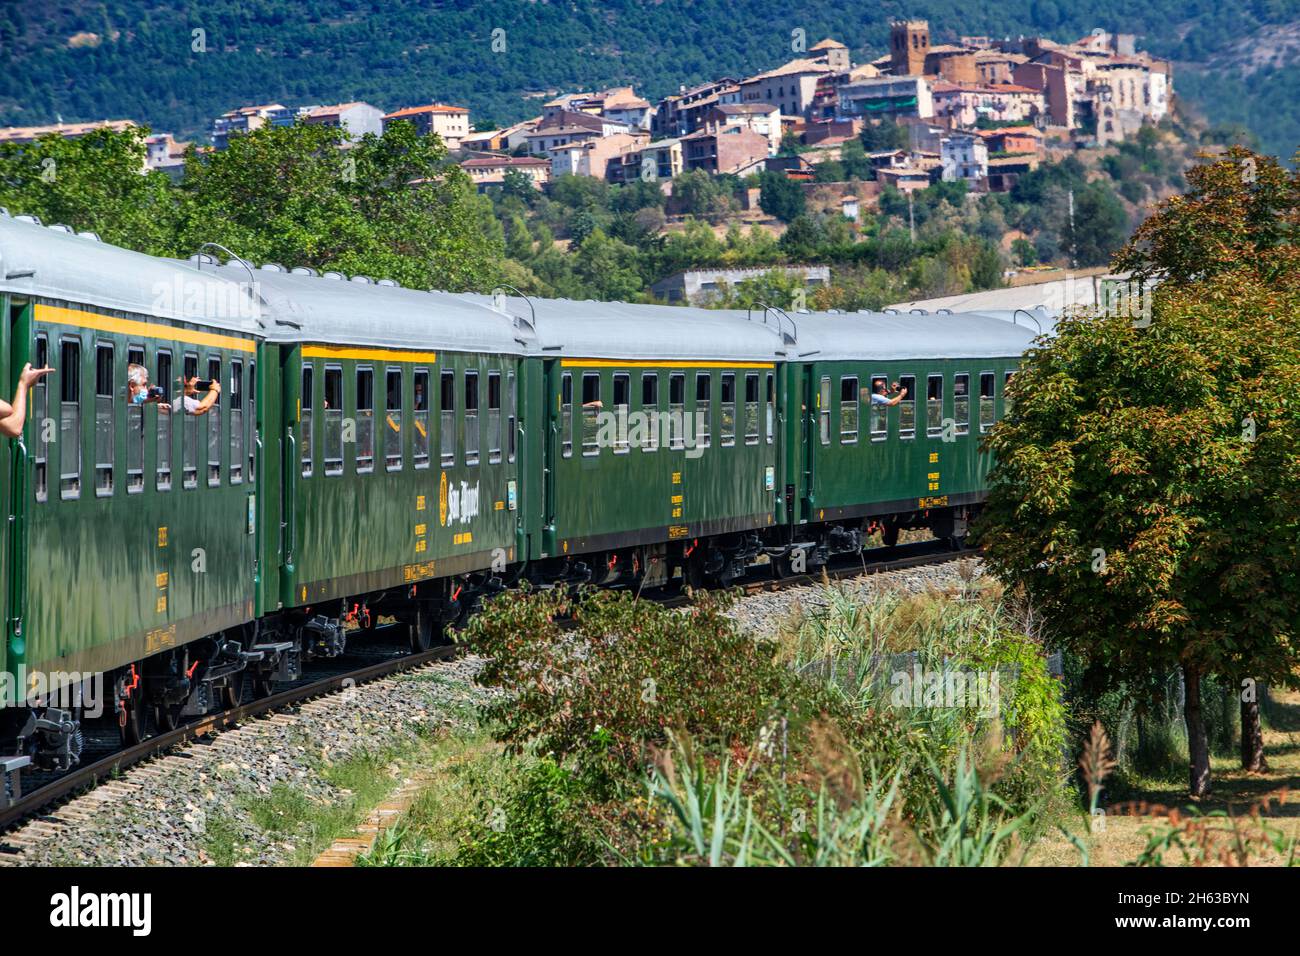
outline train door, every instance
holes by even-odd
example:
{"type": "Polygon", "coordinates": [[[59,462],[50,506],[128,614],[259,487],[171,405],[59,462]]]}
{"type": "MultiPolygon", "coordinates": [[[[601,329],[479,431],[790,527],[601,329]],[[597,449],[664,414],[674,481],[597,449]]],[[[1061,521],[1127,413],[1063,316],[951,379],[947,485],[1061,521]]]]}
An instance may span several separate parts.
{"type": "Polygon", "coordinates": [[[543,402],[545,409],[543,434],[540,451],[542,464],[542,476],[543,528],[541,550],[541,557],[554,556],[557,550],[556,527],[556,484],[555,477],[560,445],[561,362],[553,358],[543,361],[543,402]]]}
{"type": "Polygon", "coordinates": [[[282,606],[293,607],[302,603],[304,595],[296,594],[296,581],[298,526],[298,506],[300,477],[312,468],[314,398],[321,385],[313,381],[314,371],[313,364],[303,365],[301,345],[280,347],[279,364],[279,388],[281,415],[277,430],[277,457],[280,463],[280,477],[278,495],[273,492],[279,512],[275,527],[267,530],[275,533],[277,561],[280,573],[279,600],[282,606]]]}
{"type": "MultiPolygon", "coordinates": [[[[0,590],[0,601],[6,621],[4,646],[0,648],[0,671],[14,668],[21,662],[25,649],[24,623],[21,611],[26,592],[25,581],[27,540],[26,536],[29,482],[27,440],[38,434],[47,413],[45,407],[38,407],[37,396],[43,403],[48,388],[44,385],[28,396],[28,424],[23,435],[11,441],[0,441],[0,498],[7,510],[9,532],[6,547],[0,549],[0,579],[6,583],[0,590]]],[[[0,381],[6,401],[13,393],[18,372],[28,360],[36,361],[32,355],[34,336],[31,303],[5,296],[0,299],[7,317],[0,332],[0,381]]]]}
{"type": "Polygon", "coordinates": [[[815,500],[815,468],[818,439],[818,421],[822,410],[820,402],[821,398],[815,365],[807,364],[800,367],[801,381],[799,390],[802,406],[800,440],[802,473],[800,506],[797,522],[801,524],[806,523],[813,512],[815,500]]]}

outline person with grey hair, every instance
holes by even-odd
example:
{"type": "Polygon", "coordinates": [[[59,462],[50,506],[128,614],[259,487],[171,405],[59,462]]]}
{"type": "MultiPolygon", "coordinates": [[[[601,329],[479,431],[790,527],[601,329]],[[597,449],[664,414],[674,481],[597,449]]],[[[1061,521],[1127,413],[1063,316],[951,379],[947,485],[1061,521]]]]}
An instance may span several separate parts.
{"type": "Polygon", "coordinates": [[[55,371],[50,367],[33,369],[31,363],[26,363],[19,376],[12,402],[7,403],[0,399],[0,434],[12,438],[20,438],[26,419],[26,400],[28,391],[44,376],[55,371]]]}
{"type": "Polygon", "coordinates": [[[164,401],[164,394],[161,387],[150,387],[148,372],[145,366],[131,362],[128,366],[128,378],[127,395],[128,403],[141,405],[146,404],[157,404],[162,411],[170,411],[171,405],[164,401]]]}

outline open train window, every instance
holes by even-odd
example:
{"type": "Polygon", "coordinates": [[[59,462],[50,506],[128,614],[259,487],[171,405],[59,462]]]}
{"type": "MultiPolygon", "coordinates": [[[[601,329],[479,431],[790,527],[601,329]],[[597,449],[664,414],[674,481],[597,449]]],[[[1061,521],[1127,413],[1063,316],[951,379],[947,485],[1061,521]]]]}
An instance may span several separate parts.
{"type": "Polygon", "coordinates": [[[97,496],[111,496],[114,491],[114,464],[115,444],[114,411],[114,346],[110,343],[96,343],[95,389],[95,491],[97,496]]]}
{"type": "Polygon", "coordinates": [[[464,433],[465,465],[477,465],[479,461],[480,432],[478,411],[479,407],[479,374],[476,370],[465,371],[464,384],[464,433]]]}
{"type": "Polygon", "coordinates": [[[324,440],[323,459],[324,475],[329,476],[342,475],[344,470],[343,463],[343,369],[339,366],[326,366],[324,370],[324,440]]]}
{"type": "Polygon", "coordinates": [[[874,442],[885,441],[887,437],[888,411],[889,406],[881,402],[877,402],[875,396],[882,394],[888,396],[889,385],[887,375],[871,375],[870,379],[869,403],[870,439],[874,442]]]}
{"type": "Polygon", "coordinates": [[[672,373],[670,377],[669,418],[670,434],[669,438],[670,448],[679,449],[684,448],[684,441],[685,373],[672,373]]]}
{"type": "Polygon", "coordinates": [[[696,374],[696,424],[695,447],[703,449],[709,447],[711,436],[711,386],[712,376],[710,372],[701,372],[696,374]]]}
{"type": "MultiPolygon", "coordinates": [[[[219,486],[221,478],[222,440],[221,407],[221,397],[219,394],[207,412],[207,433],[208,461],[207,482],[209,486],[219,486]]],[[[221,359],[215,356],[209,356],[208,367],[208,377],[213,382],[219,384],[222,376],[221,359]]]]}
{"type": "Polygon", "coordinates": [[[823,376],[820,381],[817,405],[820,444],[825,445],[830,445],[831,417],[831,381],[829,376],[823,376]]]}
{"type": "Polygon", "coordinates": [[[760,438],[759,407],[759,375],[755,373],[747,373],[745,379],[744,414],[744,427],[745,445],[757,445],[760,438]]]}
{"type": "Polygon", "coordinates": [[[995,421],[995,372],[980,372],[979,419],[979,429],[981,433],[987,432],[993,425],[995,421]]]}
{"type": "Polygon", "coordinates": [[[501,374],[497,371],[490,371],[488,375],[488,400],[487,439],[488,445],[489,463],[499,463],[501,459],[502,436],[501,429],[501,374]]]}
{"type": "Polygon", "coordinates": [[[642,395],[641,406],[644,420],[641,445],[643,451],[650,452],[657,450],[659,443],[660,416],[659,411],[659,374],[655,372],[642,373],[642,395]]]}
{"type": "Polygon", "coordinates": [[[507,373],[506,404],[506,432],[507,460],[511,463],[515,462],[517,450],[517,411],[516,374],[513,370],[507,373]]]}
{"type": "Polygon", "coordinates": [[[304,478],[312,477],[314,460],[313,451],[313,427],[315,403],[314,398],[314,366],[310,363],[304,363],[301,375],[300,418],[299,434],[300,448],[301,473],[304,478]]]}
{"type": "Polygon", "coordinates": [[[624,454],[629,451],[628,430],[628,416],[630,409],[630,375],[626,373],[615,373],[613,377],[613,408],[615,427],[613,449],[616,454],[624,454]]]}
{"type": "Polygon", "coordinates": [[[356,372],[356,409],[355,432],[356,470],[358,474],[371,473],[374,469],[375,442],[374,427],[374,370],[369,367],[357,367],[356,372]]]}
{"type": "Polygon", "coordinates": [[[156,487],[158,491],[169,491],[172,484],[172,471],[171,467],[173,446],[172,431],[173,416],[183,413],[184,408],[172,403],[172,354],[166,350],[158,350],[156,357],[157,376],[154,383],[164,391],[160,402],[169,404],[171,412],[158,411],[156,432],[156,487]]]}
{"type": "MultiPolygon", "coordinates": [[[[141,493],[144,488],[144,405],[126,402],[126,416],[127,490],[128,494],[141,493]]],[[[131,366],[136,366],[147,376],[145,365],[145,348],[139,345],[130,345],[128,349],[127,357],[128,367],[128,382],[131,366]]],[[[166,414],[159,410],[157,414],[166,414]]]]}
{"type": "Polygon", "coordinates": [[[1009,387],[1013,379],[1014,371],[1007,371],[1004,373],[1003,394],[1003,417],[1005,418],[1011,414],[1012,406],[1012,399],[1009,387]]]}
{"type": "Polygon", "coordinates": [[[899,380],[901,399],[899,403],[898,434],[900,440],[914,439],[916,434],[916,379],[914,375],[902,375],[899,380]]]}
{"type": "Polygon", "coordinates": [[[720,400],[721,421],[720,428],[720,445],[728,447],[734,446],[736,429],[736,405],[735,374],[730,372],[721,373],[720,400]]]}
{"type": "Polygon", "coordinates": [[[598,416],[601,409],[600,392],[600,373],[584,373],[582,379],[582,453],[585,457],[599,454],[598,436],[599,432],[598,416]]]}
{"type": "MultiPolygon", "coordinates": [[[[47,427],[48,409],[48,391],[47,378],[42,376],[33,387],[31,399],[35,426],[35,434],[33,438],[34,466],[34,488],[36,501],[42,502],[48,500],[48,451],[50,435],[47,427]]],[[[38,334],[35,340],[35,351],[34,368],[48,368],[48,337],[44,334],[38,334]]]]}
{"type": "Polygon", "coordinates": [[[403,466],[402,428],[403,424],[402,377],[401,369],[389,367],[386,372],[386,387],[384,437],[386,471],[400,471],[403,466]]]}
{"type": "MultiPolygon", "coordinates": [[[[860,401],[858,391],[858,380],[856,376],[841,378],[840,387],[840,443],[845,444],[855,444],[858,440],[860,401]]],[[[875,438],[873,425],[873,440],[875,438]]]]}
{"type": "Polygon", "coordinates": [[[413,428],[413,464],[416,469],[424,469],[429,467],[430,459],[429,420],[429,370],[417,367],[414,372],[414,403],[412,420],[413,428]]]}
{"type": "Polygon", "coordinates": [[[954,378],[954,417],[957,435],[965,435],[969,434],[970,416],[969,373],[957,373],[954,378]]]}
{"type": "Polygon", "coordinates": [[[61,359],[58,368],[60,384],[60,492],[63,499],[79,498],[80,493],[81,457],[81,420],[80,397],[81,386],[80,365],[81,343],[76,339],[65,339],[60,341],[61,359]]]}
{"type": "MultiPolygon", "coordinates": [[[[182,451],[183,487],[188,489],[197,488],[197,464],[198,418],[184,409],[183,387],[176,408],[182,415],[182,451]]],[[[186,384],[198,377],[198,355],[188,352],[183,358],[183,377],[186,384]]]]}
{"type": "Polygon", "coordinates": [[[766,442],[771,445],[774,441],[775,419],[775,390],[774,375],[771,371],[766,374],[766,442]]]}
{"type": "Polygon", "coordinates": [[[456,431],[455,374],[452,370],[443,370],[440,376],[440,460],[443,467],[451,466],[455,463],[456,431]]]}
{"type": "Polygon", "coordinates": [[[928,375],[927,384],[927,437],[936,437],[941,434],[943,417],[943,376],[939,374],[928,375]]]}
{"type": "Polygon", "coordinates": [[[562,377],[561,390],[561,421],[562,456],[566,458],[571,457],[573,452],[573,382],[571,373],[564,373],[562,377]]]}
{"type": "Polygon", "coordinates": [[[230,484],[240,484],[243,480],[244,443],[244,426],[243,361],[232,359],[230,367],[229,403],[230,409],[230,484]]]}

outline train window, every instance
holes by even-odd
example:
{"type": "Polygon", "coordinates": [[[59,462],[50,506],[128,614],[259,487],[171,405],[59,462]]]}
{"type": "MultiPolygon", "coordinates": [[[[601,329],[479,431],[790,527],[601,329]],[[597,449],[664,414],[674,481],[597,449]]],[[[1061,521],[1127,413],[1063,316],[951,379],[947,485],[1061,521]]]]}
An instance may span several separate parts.
{"type": "Polygon", "coordinates": [[[500,372],[492,371],[488,373],[488,413],[487,426],[488,434],[487,439],[488,445],[489,463],[499,463],[501,459],[502,436],[501,429],[501,377],[500,372]]]}
{"type": "Polygon", "coordinates": [[[95,393],[95,490],[97,496],[112,496],[114,489],[114,454],[115,450],[114,407],[114,345],[105,343],[96,343],[95,393]]]}
{"type": "Polygon", "coordinates": [[[479,373],[473,370],[465,372],[464,385],[465,404],[464,409],[464,434],[465,464],[476,465],[479,461],[480,433],[478,411],[479,404],[478,391],[479,373]]]}
{"type": "Polygon", "coordinates": [[[561,398],[562,456],[567,458],[572,456],[573,448],[573,385],[571,373],[564,373],[562,377],[561,398]]]}
{"type": "Polygon", "coordinates": [[[324,442],[323,457],[324,475],[342,475],[344,470],[343,463],[343,369],[339,366],[326,366],[324,373],[324,442]]]}
{"type": "Polygon", "coordinates": [[[669,438],[670,448],[679,449],[684,448],[684,419],[685,373],[672,373],[670,377],[669,416],[669,438]]]}
{"type": "MultiPolygon", "coordinates": [[[[144,405],[126,402],[127,427],[126,436],[127,468],[127,494],[143,492],[144,485],[144,405]]],[[[145,351],[143,346],[133,345],[128,348],[128,377],[133,366],[137,367],[147,377],[147,370],[145,366],[145,351]]]]}
{"type": "Polygon", "coordinates": [[[658,387],[659,383],[659,375],[655,372],[642,374],[642,399],[641,403],[644,421],[641,446],[643,451],[650,452],[657,450],[659,443],[659,432],[660,424],[658,387]]]}
{"type": "MultiPolygon", "coordinates": [[[[187,412],[184,407],[183,387],[179,409],[183,415],[182,442],[183,488],[197,488],[197,461],[198,421],[197,417],[187,412]]],[[[183,363],[183,377],[186,384],[198,377],[198,356],[191,353],[184,356],[183,363]]]]}
{"type": "Polygon", "coordinates": [[[957,373],[954,378],[954,416],[957,435],[965,435],[969,434],[970,415],[969,373],[957,373]]]}
{"type": "Polygon", "coordinates": [[[626,373],[618,373],[613,376],[613,410],[615,418],[615,430],[613,446],[615,454],[623,454],[629,451],[627,428],[628,416],[630,408],[630,375],[626,373]]]}
{"type": "Polygon", "coordinates": [[[397,368],[388,368],[386,372],[386,390],[384,434],[385,438],[385,463],[387,471],[399,471],[403,468],[402,425],[403,402],[402,397],[402,371],[397,368]]]}
{"type": "Polygon", "coordinates": [[[258,438],[258,427],[255,402],[256,396],[256,363],[250,360],[248,369],[247,406],[248,430],[248,467],[247,476],[250,483],[256,480],[256,454],[258,438]]]}
{"type": "Polygon", "coordinates": [[[243,362],[239,360],[232,360],[230,367],[230,383],[229,394],[230,416],[230,483],[235,484],[242,484],[244,453],[243,362]]]}
{"type": "Polygon", "coordinates": [[[883,375],[873,375],[870,379],[869,417],[870,421],[870,437],[873,442],[884,441],[887,437],[888,405],[882,402],[877,402],[874,397],[879,394],[888,395],[888,377],[883,375]]]}
{"type": "MultiPolygon", "coordinates": [[[[46,424],[48,413],[48,392],[47,377],[41,377],[32,388],[33,417],[36,428],[33,444],[34,454],[34,485],[36,501],[48,500],[48,450],[50,437],[46,424]]],[[[34,368],[48,368],[48,338],[42,333],[36,337],[34,368]]]]}
{"type": "Polygon", "coordinates": [[[429,373],[427,369],[417,368],[414,373],[413,444],[413,464],[416,469],[428,468],[430,459],[429,424],[429,373]]]}
{"type": "Polygon", "coordinates": [[[914,439],[916,432],[916,380],[914,375],[903,375],[899,380],[901,399],[899,403],[898,430],[898,435],[901,440],[914,439]]]}
{"type": "Polygon", "coordinates": [[[995,372],[981,372],[980,377],[979,418],[979,429],[981,433],[987,432],[993,425],[995,421],[995,398],[994,394],[995,382],[995,372]]]}
{"type": "Polygon", "coordinates": [[[775,418],[775,391],[774,374],[770,372],[766,376],[766,442],[770,445],[774,440],[775,418]]]}
{"type": "Polygon", "coordinates": [[[938,374],[928,375],[927,386],[927,437],[934,437],[939,436],[942,430],[943,412],[943,376],[938,374]]]}
{"type": "Polygon", "coordinates": [[[830,435],[831,423],[830,419],[831,391],[831,380],[827,375],[821,378],[817,405],[820,443],[827,446],[830,442],[830,435]]]}
{"type": "Polygon", "coordinates": [[[356,472],[360,474],[374,472],[375,441],[374,426],[374,373],[372,368],[359,366],[356,370],[356,409],[355,430],[356,472]]]}
{"type": "Polygon", "coordinates": [[[701,372],[696,374],[696,440],[695,447],[702,449],[709,447],[711,434],[711,384],[712,376],[710,372],[701,372]]]}
{"type": "Polygon", "coordinates": [[[314,460],[313,451],[314,389],[314,366],[310,363],[304,363],[301,373],[300,422],[299,430],[301,473],[304,478],[312,477],[314,460]]]}
{"type": "MultiPolygon", "coordinates": [[[[858,392],[858,377],[841,377],[840,400],[840,443],[845,444],[855,444],[858,439],[860,403],[858,392]]],[[[873,421],[873,441],[875,439],[873,421]]]]}
{"type": "Polygon", "coordinates": [[[736,416],[735,373],[726,372],[721,374],[721,386],[720,391],[721,411],[720,445],[730,447],[735,445],[736,416]]]}
{"type": "Polygon", "coordinates": [[[600,380],[599,373],[584,373],[582,379],[582,453],[585,457],[599,454],[598,433],[598,418],[601,407],[600,398],[600,380]]]}
{"type": "MultiPolygon", "coordinates": [[[[172,481],[171,465],[173,448],[172,429],[173,415],[183,414],[183,407],[178,408],[172,404],[170,412],[163,412],[160,408],[157,418],[156,447],[157,451],[156,474],[156,488],[160,491],[170,490],[172,481]]],[[[169,351],[161,350],[156,355],[157,376],[155,382],[163,391],[162,402],[171,404],[172,370],[172,357],[169,351]]]]}
{"type": "MultiPolygon", "coordinates": [[[[219,486],[221,478],[222,437],[221,416],[221,398],[219,394],[207,413],[207,431],[208,463],[207,482],[209,486],[219,486]]],[[[221,379],[221,359],[210,355],[208,365],[208,377],[214,383],[220,384],[221,379]]]]}
{"type": "Polygon", "coordinates": [[[1009,387],[1011,384],[1014,373],[1013,371],[1007,371],[1004,373],[1003,396],[1003,416],[1004,418],[1010,415],[1012,410],[1012,399],[1009,387]]]}
{"type": "Polygon", "coordinates": [[[506,401],[506,430],[507,460],[511,463],[515,462],[516,458],[517,428],[517,410],[516,375],[514,371],[508,371],[507,376],[506,401]]]}
{"type": "Polygon", "coordinates": [[[455,372],[445,369],[440,376],[440,459],[442,467],[449,467],[455,463],[456,434],[455,372]]]}
{"type": "Polygon", "coordinates": [[[81,457],[81,422],[80,393],[81,389],[80,360],[81,345],[78,339],[61,340],[61,361],[58,367],[60,383],[60,492],[63,499],[72,499],[80,496],[81,457]]]}
{"type": "Polygon", "coordinates": [[[747,373],[745,380],[745,408],[744,424],[745,444],[750,445],[758,444],[760,437],[759,410],[759,377],[757,373],[747,373]]]}

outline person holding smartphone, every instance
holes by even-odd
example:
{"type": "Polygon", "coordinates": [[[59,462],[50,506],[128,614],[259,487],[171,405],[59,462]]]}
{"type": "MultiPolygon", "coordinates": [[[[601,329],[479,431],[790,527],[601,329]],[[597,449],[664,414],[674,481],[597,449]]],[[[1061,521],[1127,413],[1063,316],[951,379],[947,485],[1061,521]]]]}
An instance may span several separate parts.
{"type": "Polygon", "coordinates": [[[127,397],[128,403],[140,405],[147,404],[157,404],[161,411],[170,411],[170,405],[163,400],[163,391],[161,387],[155,386],[150,386],[148,371],[145,366],[132,362],[128,367],[128,376],[127,397]]]}
{"type": "Polygon", "coordinates": [[[196,416],[207,414],[218,399],[221,391],[220,382],[213,380],[200,380],[197,376],[193,376],[188,381],[182,380],[184,411],[196,416]],[[204,393],[201,399],[197,397],[200,393],[204,393]]]}

